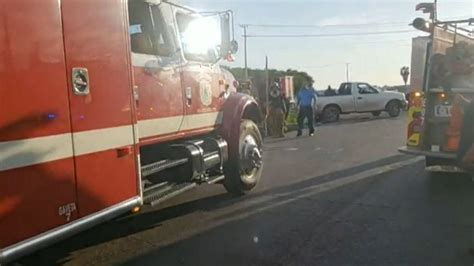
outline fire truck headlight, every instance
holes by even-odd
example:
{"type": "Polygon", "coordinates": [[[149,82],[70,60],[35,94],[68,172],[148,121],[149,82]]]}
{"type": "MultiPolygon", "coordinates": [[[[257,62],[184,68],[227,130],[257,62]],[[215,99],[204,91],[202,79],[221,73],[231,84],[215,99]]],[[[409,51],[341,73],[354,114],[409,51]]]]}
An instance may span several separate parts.
{"type": "Polygon", "coordinates": [[[433,25],[428,21],[422,18],[416,18],[412,23],[412,25],[415,29],[426,32],[430,33],[432,30],[433,25]]]}

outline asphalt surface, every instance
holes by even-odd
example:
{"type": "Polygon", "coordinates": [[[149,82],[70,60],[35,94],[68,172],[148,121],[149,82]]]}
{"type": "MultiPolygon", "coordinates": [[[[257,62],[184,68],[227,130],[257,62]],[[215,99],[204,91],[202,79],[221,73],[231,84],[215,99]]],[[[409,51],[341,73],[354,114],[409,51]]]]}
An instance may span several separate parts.
{"type": "Polygon", "coordinates": [[[128,216],[106,223],[19,261],[22,265],[108,265],[112,264],[137,265],[474,265],[474,257],[468,250],[474,247],[474,186],[470,177],[461,175],[436,174],[425,172],[423,158],[401,155],[395,150],[405,142],[405,117],[393,119],[385,117],[375,119],[365,115],[357,115],[338,123],[319,127],[316,136],[296,138],[292,132],[286,139],[268,139],[265,145],[265,167],[261,183],[254,192],[243,198],[230,197],[220,185],[203,186],[175,198],[155,208],[145,209],[139,214],[128,216]]]}

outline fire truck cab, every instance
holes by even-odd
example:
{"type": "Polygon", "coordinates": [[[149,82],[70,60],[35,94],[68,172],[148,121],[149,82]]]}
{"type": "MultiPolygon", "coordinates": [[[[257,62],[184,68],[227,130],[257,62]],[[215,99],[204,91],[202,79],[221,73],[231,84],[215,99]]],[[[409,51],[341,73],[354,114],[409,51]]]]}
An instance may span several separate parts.
{"type": "Polygon", "coordinates": [[[230,193],[242,195],[254,188],[260,179],[262,168],[262,138],[256,124],[261,121],[259,107],[252,97],[237,93],[229,73],[220,67],[219,61],[230,57],[238,48],[233,38],[232,13],[228,11],[203,14],[167,1],[151,0],[106,1],[61,0],[7,0],[0,3],[0,121],[0,265],[143,205],[154,205],[200,184],[222,183],[230,193]]]}

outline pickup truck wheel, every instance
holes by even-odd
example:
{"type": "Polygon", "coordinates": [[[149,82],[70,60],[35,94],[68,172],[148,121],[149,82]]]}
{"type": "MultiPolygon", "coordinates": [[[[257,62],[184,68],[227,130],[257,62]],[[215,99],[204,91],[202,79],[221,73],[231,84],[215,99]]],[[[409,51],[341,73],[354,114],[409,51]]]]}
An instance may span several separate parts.
{"type": "Polygon", "coordinates": [[[387,104],[387,111],[391,118],[392,117],[398,117],[401,111],[401,108],[399,103],[395,101],[392,101],[387,104]]]}
{"type": "Polygon", "coordinates": [[[375,111],[371,113],[373,114],[372,115],[376,117],[380,116],[381,112],[379,111],[375,111]]]}
{"type": "Polygon", "coordinates": [[[338,121],[340,117],[340,109],[336,106],[327,106],[323,111],[323,121],[329,123],[338,121]]]}
{"type": "Polygon", "coordinates": [[[224,174],[225,176],[223,184],[228,192],[235,195],[242,195],[246,194],[256,186],[261,177],[263,166],[262,151],[263,141],[260,132],[254,122],[250,120],[242,120],[240,127],[239,145],[237,151],[229,151],[229,159],[224,168],[224,174]]]}

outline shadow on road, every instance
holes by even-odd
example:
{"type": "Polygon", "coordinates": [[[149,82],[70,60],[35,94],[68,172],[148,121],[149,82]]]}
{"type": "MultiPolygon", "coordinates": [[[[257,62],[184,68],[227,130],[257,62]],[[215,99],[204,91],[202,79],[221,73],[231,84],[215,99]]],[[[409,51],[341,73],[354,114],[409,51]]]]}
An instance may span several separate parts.
{"type": "MultiPolygon", "coordinates": [[[[473,197],[466,185],[471,183],[467,176],[449,174],[441,176],[427,177],[420,163],[408,169],[400,169],[401,173],[390,173],[386,183],[384,178],[361,181],[366,185],[348,186],[333,193],[310,197],[289,202],[285,199],[298,197],[301,186],[317,182],[310,180],[269,191],[257,193],[253,197],[276,193],[275,190],[286,191],[292,194],[281,198],[277,198],[263,204],[276,206],[271,210],[267,208],[261,208],[261,204],[242,207],[242,212],[253,214],[240,216],[238,212],[233,211],[227,215],[213,219],[225,221],[168,245],[158,247],[137,256],[127,261],[122,265],[153,265],[157,261],[165,265],[172,265],[176,263],[183,265],[317,265],[339,265],[343,264],[366,265],[433,265],[433,262],[443,259],[456,262],[469,260],[465,246],[468,235],[464,234],[472,224],[468,219],[469,201],[473,197]],[[384,191],[389,195],[382,197],[376,195],[382,187],[396,192],[384,191]],[[455,214],[449,219],[453,224],[445,225],[442,217],[448,214],[455,214]],[[453,245],[443,250],[430,249],[439,245],[453,245]],[[433,246],[419,244],[427,239],[434,241],[433,246]],[[403,194],[414,198],[401,204],[403,194]],[[252,242],[252,236],[258,236],[261,240],[252,242]],[[409,180],[413,178],[419,178],[413,185],[409,180]],[[219,243],[213,248],[205,243],[219,243]],[[412,189],[409,194],[404,194],[407,188],[412,189]],[[433,259],[424,261],[429,254],[433,259]],[[461,224],[460,228],[453,229],[457,224],[461,224]],[[400,252],[406,252],[405,256],[400,256],[400,252]],[[300,257],[314,259],[306,261],[300,257]],[[395,220],[398,214],[403,218],[395,220]]],[[[223,206],[211,201],[207,209],[215,209],[223,206]]],[[[456,263],[446,263],[446,265],[465,265],[456,263]]]]}
{"type": "Polygon", "coordinates": [[[318,125],[325,127],[328,126],[338,126],[345,125],[362,123],[375,121],[388,120],[386,121],[393,120],[398,120],[402,118],[405,118],[406,114],[405,112],[401,112],[399,116],[397,117],[390,117],[388,114],[384,113],[380,114],[380,116],[372,116],[374,115],[364,113],[360,114],[355,114],[341,115],[341,117],[339,121],[334,123],[319,123],[318,125]]]}
{"type": "Polygon", "coordinates": [[[342,116],[339,122],[333,123],[326,123],[321,125],[334,126],[344,125],[360,123],[373,121],[386,120],[397,120],[405,116],[405,113],[401,113],[398,117],[391,117],[387,115],[381,114],[382,115],[376,117],[369,114],[365,115],[358,115],[354,116],[352,115],[342,116]]]}
{"type": "MultiPolygon", "coordinates": [[[[207,197],[173,206],[162,208],[146,210],[140,214],[125,216],[120,218],[98,226],[73,238],[39,252],[21,261],[26,264],[36,265],[40,264],[65,263],[72,252],[94,246],[141,232],[147,230],[158,227],[163,223],[178,217],[201,211],[211,211],[228,207],[240,202],[273,195],[278,194],[284,195],[274,200],[281,201],[295,196],[300,190],[336,179],[352,175],[376,167],[389,164],[410,158],[410,156],[402,155],[396,155],[373,162],[311,178],[284,186],[279,187],[250,194],[243,198],[232,196],[228,194],[223,194],[207,197]]],[[[232,213],[233,216],[252,211],[268,204],[268,201],[263,201],[245,208],[232,213]]]]}

